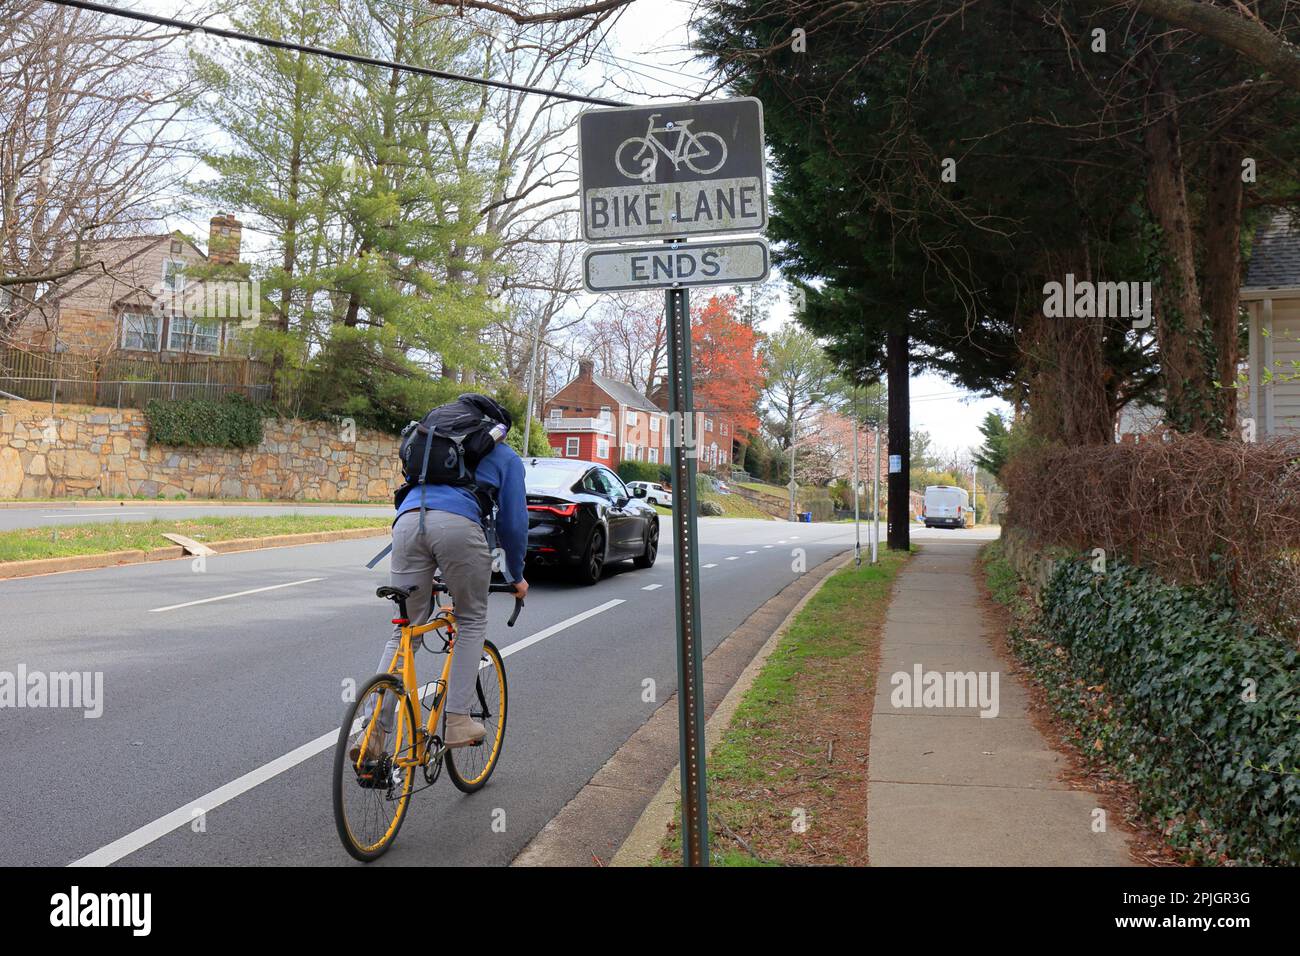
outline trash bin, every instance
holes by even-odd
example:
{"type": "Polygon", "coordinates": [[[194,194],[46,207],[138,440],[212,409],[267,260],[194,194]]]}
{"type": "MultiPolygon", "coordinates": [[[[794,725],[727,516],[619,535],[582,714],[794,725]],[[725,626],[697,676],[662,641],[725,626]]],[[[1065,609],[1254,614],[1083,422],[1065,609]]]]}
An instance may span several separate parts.
{"type": "Polygon", "coordinates": [[[799,521],[803,523],[811,523],[812,517],[812,513],[808,511],[799,513],[799,521]]]}

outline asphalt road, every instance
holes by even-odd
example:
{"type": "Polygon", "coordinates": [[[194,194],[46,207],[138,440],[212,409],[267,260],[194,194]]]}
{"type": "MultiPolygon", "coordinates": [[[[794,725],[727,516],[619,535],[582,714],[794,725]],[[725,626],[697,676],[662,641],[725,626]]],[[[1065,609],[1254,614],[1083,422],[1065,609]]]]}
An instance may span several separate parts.
{"type": "MultiPolygon", "coordinates": [[[[209,557],[202,573],[185,560],[0,581],[0,672],[102,672],[103,716],[88,719],[76,708],[0,709],[0,820],[0,864],[354,865],[334,834],[329,791],[330,763],[347,679],[361,683],[373,673],[392,611],[372,593],[386,578],[386,562],[369,572],[363,564],[381,546],[379,538],[209,557]]],[[[659,705],[642,701],[643,680],[653,678],[661,702],[675,690],[671,541],[665,536],[660,562],[645,572],[619,565],[592,589],[537,580],[516,629],[506,629],[510,597],[494,595],[489,635],[505,653],[512,704],[502,759],[488,788],[467,798],[445,781],[415,797],[397,844],[379,864],[507,864],[659,705]]],[[[809,569],[852,546],[853,526],[704,518],[701,522],[703,628],[706,652],[792,578],[801,555],[809,569]]],[[[421,656],[420,677],[427,680],[439,659],[421,656]]],[[[988,533],[918,531],[917,538],[988,533]]]]}

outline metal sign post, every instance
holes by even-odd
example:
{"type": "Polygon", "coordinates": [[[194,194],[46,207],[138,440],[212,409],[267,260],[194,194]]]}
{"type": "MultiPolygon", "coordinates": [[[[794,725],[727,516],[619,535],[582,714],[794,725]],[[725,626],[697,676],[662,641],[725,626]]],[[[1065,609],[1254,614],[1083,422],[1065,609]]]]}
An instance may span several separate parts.
{"type": "Polygon", "coordinates": [[[708,866],[708,834],[705,765],[702,658],[700,640],[696,498],[696,460],[691,373],[691,345],[689,293],[685,288],[665,291],[668,348],[669,404],[672,443],[675,580],[677,614],[676,631],[677,643],[683,861],[686,866],[708,866]]]}
{"type": "Polygon", "coordinates": [[[762,105],[756,98],[731,99],[585,111],[578,120],[580,221],[585,241],[611,244],[591,248],[583,258],[583,283],[593,293],[664,288],[668,345],[669,413],[672,436],[673,511],[683,852],[685,866],[709,865],[696,494],[696,446],[692,377],[689,287],[762,282],[770,270],[770,253],[763,238],[708,239],[734,233],[762,233],[768,222],[762,105]],[[636,240],[663,240],[662,246],[612,245],[636,240]]]}

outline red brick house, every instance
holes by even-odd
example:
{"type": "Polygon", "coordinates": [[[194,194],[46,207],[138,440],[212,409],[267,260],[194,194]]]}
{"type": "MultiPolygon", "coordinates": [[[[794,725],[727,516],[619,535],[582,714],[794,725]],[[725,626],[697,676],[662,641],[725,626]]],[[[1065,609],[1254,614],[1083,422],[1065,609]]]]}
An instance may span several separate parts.
{"type": "MultiPolygon", "coordinates": [[[[737,452],[736,447],[737,435],[733,418],[715,409],[697,406],[693,433],[697,450],[697,468],[727,475],[731,472],[737,452]]],[[[666,380],[662,380],[651,392],[651,397],[659,409],[666,411],[668,404],[668,388],[666,380]]]]}
{"type": "Polygon", "coordinates": [[[548,438],[556,456],[576,458],[603,463],[615,469],[623,459],[663,464],[668,461],[668,421],[665,413],[632,385],[594,373],[594,363],[588,358],[579,361],[578,375],[554,394],[543,408],[548,438]]]}

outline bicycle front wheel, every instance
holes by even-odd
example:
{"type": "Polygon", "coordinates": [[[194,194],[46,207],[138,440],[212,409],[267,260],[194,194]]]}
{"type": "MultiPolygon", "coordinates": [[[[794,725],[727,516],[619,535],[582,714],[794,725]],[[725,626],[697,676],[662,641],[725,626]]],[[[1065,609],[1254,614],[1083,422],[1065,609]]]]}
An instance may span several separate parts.
{"type": "Polygon", "coordinates": [[[478,791],[485,785],[499,760],[503,745],[508,709],[508,695],[505,671],[501,654],[491,641],[485,641],[483,649],[470,716],[484,725],[487,732],[481,744],[447,751],[446,763],[450,780],[461,792],[470,793],[478,791]]]}
{"type": "Polygon", "coordinates": [[[399,681],[391,674],[380,674],[369,680],[347,712],[336,745],[332,783],[334,814],[339,837],[350,856],[367,863],[379,857],[392,845],[406,815],[415,775],[415,766],[400,766],[398,761],[413,758],[419,726],[408,697],[402,693],[399,681]],[[387,710],[391,716],[392,733],[384,733],[379,718],[387,710]]]}

